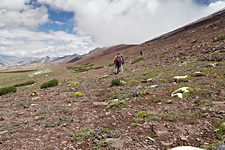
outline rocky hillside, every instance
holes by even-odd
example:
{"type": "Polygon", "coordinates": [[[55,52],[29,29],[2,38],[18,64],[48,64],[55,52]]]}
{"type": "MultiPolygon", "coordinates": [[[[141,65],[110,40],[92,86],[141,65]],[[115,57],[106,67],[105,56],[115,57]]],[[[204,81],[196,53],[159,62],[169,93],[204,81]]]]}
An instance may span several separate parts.
{"type": "Polygon", "coordinates": [[[0,87],[16,86],[4,90],[0,89],[0,140],[0,149],[72,149],[99,149],[160,150],[169,149],[177,146],[186,145],[215,150],[224,143],[225,137],[225,50],[225,10],[185,27],[142,44],[133,46],[126,46],[122,48],[116,47],[112,50],[94,51],[74,63],[65,65],[50,66],[37,70],[25,70],[0,73],[0,87]],[[126,59],[123,72],[118,75],[114,75],[112,63],[113,57],[118,51],[122,53],[126,59]],[[143,51],[143,55],[139,56],[139,51],[143,51]]]}

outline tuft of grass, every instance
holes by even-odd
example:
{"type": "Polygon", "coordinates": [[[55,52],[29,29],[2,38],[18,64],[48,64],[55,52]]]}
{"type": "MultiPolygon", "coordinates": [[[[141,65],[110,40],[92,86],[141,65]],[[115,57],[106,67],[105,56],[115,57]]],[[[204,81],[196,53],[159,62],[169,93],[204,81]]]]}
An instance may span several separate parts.
{"type": "Polygon", "coordinates": [[[112,64],[108,64],[108,67],[110,67],[114,66],[114,63],[110,63],[112,64]]]}
{"type": "Polygon", "coordinates": [[[144,60],[144,57],[140,57],[142,56],[138,57],[131,62],[131,64],[139,63],[140,62],[144,60]]]}
{"type": "Polygon", "coordinates": [[[79,73],[84,72],[95,69],[100,69],[105,66],[94,67],[94,64],[84,64],[84,65],[72,67],[67,67],[68,69],[72,69],[75,73],[79,73]]]}
{"type": "Polygon", "coordinates": [[[84,140],[85,140],[91,137],[94,133],[93,129],[87,128],[82,128],[76,132],[74,132],[72,136],[73,140],[77,141],[84,140]]]}
{"type": "Polygon", "coordinates": [[[104,68],[104,66],[98,66],[96,67],[92,68],[96,70],[104,68]]]}
{"type": "Polygon", "coordinates": [[[117,101],[113,100],[107,105],[106,109],[111,109],[116,108],[127,107],[128,106],[128,102],[124,100],[121,100],[117,101]]]}
{"type": "Polygon", "coordinates": [[[137,122],[142,121],[158,121],[162,119],[160,115],[158,114],[153,113],[145,111],[139,111],[136,116],[135,119],[137,122]]]}
{"type": "Polygon", "coordinates": [[[79,83],[81,82],[75,81],[71,82],[70,85],[71,87],[75,87],[81,84],[79,83]]]}
{"type": "Polygon", "coordinates": [[[145,76],[157,76],[158,75],[158,71],[157,71],[153,69],[148,69],[150,70],[145,70],[143,74],[145,76]]]}
{"type": "Polygon", "coordinates": [[[46,88],[58,86],[58,82],[59,84],[58,80],[54,79],[55,80],[51,80],[42,84],[40,87],[42,89],[46,89],[46,88]]]}
{"type": "Polygon", "coordinates": [[[82,92],[78,91],[79,92],[75,92],[75,96],[79,97],[83,97],[84,95],[82,92]]]}
{"type": "Polygon", "coordinates": [[[31,85],[35,83],[34,81],[28,81],[26,82],[14,85],[14,87],[19,87],[31,85]]]}
{"type": "Polygon", "coordinates": [[[222,123],[216,127],[216,129],[214,131],[215,135],[218,140],[223,140],[225,137],[225,122],[222,123]]]}
{"type": "Polygon", "coordinates": [[[180,115],[176,112],[170,111],[170,113],[169,111],[167,115],[166,113],[166,118],[165,119],[171,122],[176,122],[179,118],[180,120],[180,115]]]}
{"type": "Polygon", "coordinates": [[[126,83],[123,82],[126,82],[119,79],[115,79],[111,81],[111,86],[122,86],[126,83]]]}
{"type": "Polygon", "coordinates": [[[64,117],[59,119],[59,120],[55,121],[51,121],[45,122],[47,123],[43,126],[46,128],[53,128],[59,126],[63,124],[67,124],[73,122],[73,119],[69,116],[64,116],[64,117]]]}
{"type": "Polygon", "coordinates": [[[149,115],[150,114],[146,111],[140,111],[137,113],[137,117],[140,118],[144,119],[148,117],[149,115]]]}
{"type": "Polygon", "coordinates": [[[225,35],[222,35],[216,38],[214,38],[213,42],[222,41],[224,41],[225,39],[225,35]]]}
{"type": "Polygon", "coordinates": [[[17,90],[16,87],[3,87],[5,88],[0,88],[0,96],[12,93],[16,93],[17,90]]]}

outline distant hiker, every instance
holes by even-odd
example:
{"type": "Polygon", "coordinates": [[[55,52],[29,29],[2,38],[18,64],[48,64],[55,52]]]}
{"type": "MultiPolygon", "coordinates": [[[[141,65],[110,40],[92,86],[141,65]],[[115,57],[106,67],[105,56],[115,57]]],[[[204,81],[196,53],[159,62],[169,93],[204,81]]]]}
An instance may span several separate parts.
{"type": "Polygon", "coordinates": [[[121,53],[117,53],[117,54],[114,58],[115,72],[117,75],[121,70],[122,65],[123,61],[123,57],[119,54],[121,53]]]}
{"type": "Polygon", "coordinates": [[[143,52],[141,50],[140,53],[141,57],[143,54],[143,52]]]}

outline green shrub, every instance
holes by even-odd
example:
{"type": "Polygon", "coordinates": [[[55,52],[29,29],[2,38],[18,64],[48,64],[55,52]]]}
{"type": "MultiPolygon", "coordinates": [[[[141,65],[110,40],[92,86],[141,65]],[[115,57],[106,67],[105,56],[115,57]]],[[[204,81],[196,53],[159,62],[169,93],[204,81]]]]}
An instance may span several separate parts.
{"type": "Polygon", "coordinates": [[[108,64],[108,67],[110,67],[114,66],[114,63],[110,63],[112,64],[108,64]]]}
{"type": "Polygon", "coordinates": [[[140,111],[137,113],[137,117],[140,118],[144,119],[148,117],[149,115],[149,113],[145,111],[140,111]]]}
{"type": "Polygon", "coordinates": [[[157,114],[145,111],[139,111],[136,116],[135,119],[137,122],[142,121],[160,121],[161,119],[161,118],[160,114],[157,114]]]}
{"type": "Polygon", "coordinates": [[[158,71],[157,70],[149,69],[150,70],[145,70],[143,74],[145,76],[149,75],[152,76],[157,76],[158,75],[158,71]]]}
{"type": "Polygon", "coordinates": [[[83,128],[81,129],[73,134],[73,136],[72,134],[73,140],[78,141],[87,139],[91,137],[94,133],[93,129],[87,128],[83,128]]]}
{"type": "Polygon", "coordinates": [[[225,138],[225,122],[224,122],[220,124],[214,131],[217,139],[222,140],[225,138]]]}
{"type": "Polygon", "coordinates": [[[225,35],[222,35],[218,37],[213,40],[213,42],[221,41],[225,40],[225,35]]]}
{"type": "Polygon", "coordinates": [[[113,100],[108,104],[106,109],[109,109],[123,107],[127,107],[128,106],[128,102],[124,100],[121,100],[117,101],[113,100]]]}
{"type": "Polygon", "coordinates": [[[79,83],[81,82],[75,81],[71,82],[70,85],[71,87],[75,87],[81,84],[79,83]]]}
{"type": "Polygon", "coordinates": [[[47,128],[52,128],[63,125],[63,124],[67,124],[73,122],[73,119],[69,116],[63,116],[65,117],[58,119],[60,120],[54,121],[49,121],[45,123],[44,127],[47,128]]]}
{"type": "Polygon", "coordinates": [[[78,97],[83,97],[84,95],[82,92],[78,91],[79,92],[75,92],[75,95],[78,97]]]}
{"type": "Polygon", "coordinates": [[[104,66],[98,66],[96,67],[92,68],[96,70],[99,69],[104,68],[104,66]]]}
{"type": "Polygon", "coordinates": [[[144,60],[144,57],[139,57],[135,59],[130,63],[133,64],[134,64],[144,60]]]}
{"type": "Polygon", "coordinates": [[[11,93],[15,93],[17,91],[16,87],[7,87],[3,88],[0,88],[0,96],[5,95],[11,93]]]}
{"type": "Polygon", "coordinates": [[[32,81],[28,81],[26,82],[14,85],[14,87],[20,87],[34,84],[36,82],[32,81]]]}
{"type": "Polygon", "coordinates": [[[122,80],[118,79],[115,79],[111,81],[111,86],[124,86],[122,85],[126,84],[126,82],[122,80]]]}
{"type": "Polygon", "coordinates": [[[46,89],[46,88],[58,86],[58,80],[54,79],[55,80],[51,80],[42,84],[40,87],[42,89],[46,89]]]}

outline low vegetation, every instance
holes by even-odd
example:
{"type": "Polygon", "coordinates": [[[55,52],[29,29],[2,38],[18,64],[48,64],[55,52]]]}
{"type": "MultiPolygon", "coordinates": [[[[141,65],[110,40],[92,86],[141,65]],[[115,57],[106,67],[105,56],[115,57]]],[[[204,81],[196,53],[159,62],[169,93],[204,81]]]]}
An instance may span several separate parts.
{"type": "Polygon", "coordinates": [[[83,97],[84,95],[82,92],[78,91],[79,92],[75,92],[75,96],[79,97],[83,97]]]}
{"type": "Polygon", "coordinates": [[[63,116],[65,117],[58,119],[60,120],[54,121],[49,121],[45,123],[44,127],[47,128],[52,128],[65,124],[71,123],[73,120],[70,116],[63,116]]]}
{"type": "Polygon", "coordinates": [[[74,132],[72,136],[73,140],[77,141],[84,140],[88,139],[89,138],[93,135],[94,132],[93,129],[87,128],[82,128],[76,132],[74,132]]]}
{"type": "Polygon", "coordinates": [[[119,108],[123,107],[127,107],[128,106],[128,102],[124,100],[114,100],[110,101],[106,108],[107,109],[119,108]]]}
{"type": "Polygon", "coordinates": [[[122,86],[126,84],[126,82],[122,80],[118,79],[115,79],[111,81],[111,86],[122,86]]]}
{"type": "Polygon", "coordinates": [[[17,90],[16,87],[7,87],[3,88],[0,88],[0,96],[5,95],[11,93],[16,93],[17,90]]]}
{"type": "Polygon", "coordinates": [[[225,40],[225,35],[222,35],[218,37],[213,40],[213,42],[216,42],[225,40]]]}
{"type": "Polygon", "coordinates": [[[219,126],[218,124],[218,128],[217,126],[216,129],[214,131],[217,139],[222,140],[225,138],[225,122],[221,123],[219,126]]]}
{"type": "Polygon", "coordinates": [[[131,62],[131,64],[139,63],[140,62],[144,60],[144,57],[140,57],[142,56],[138,57],[131,62]]]}
{"type": "Polygon", "coordinates": [[[71,82],[70,85],[71,87],[75,87],[81,84],[79,83],[81,82],[75,81],[71,82]]]}
{"type": "Polygon", "coordinates": [[[35,83],[35,81],[28,81],[26,82],[14,85],[14,87],[19,87],[31,85],[35,83]]]}
{"type": "Polygon", "coordinates": [[[51,80],[42,84],[40,87],[42,89],[46,89],[46,88],[58,86],[58,82],[59,84],[58,80],[54,79],[55,80],[51,80]]]}

